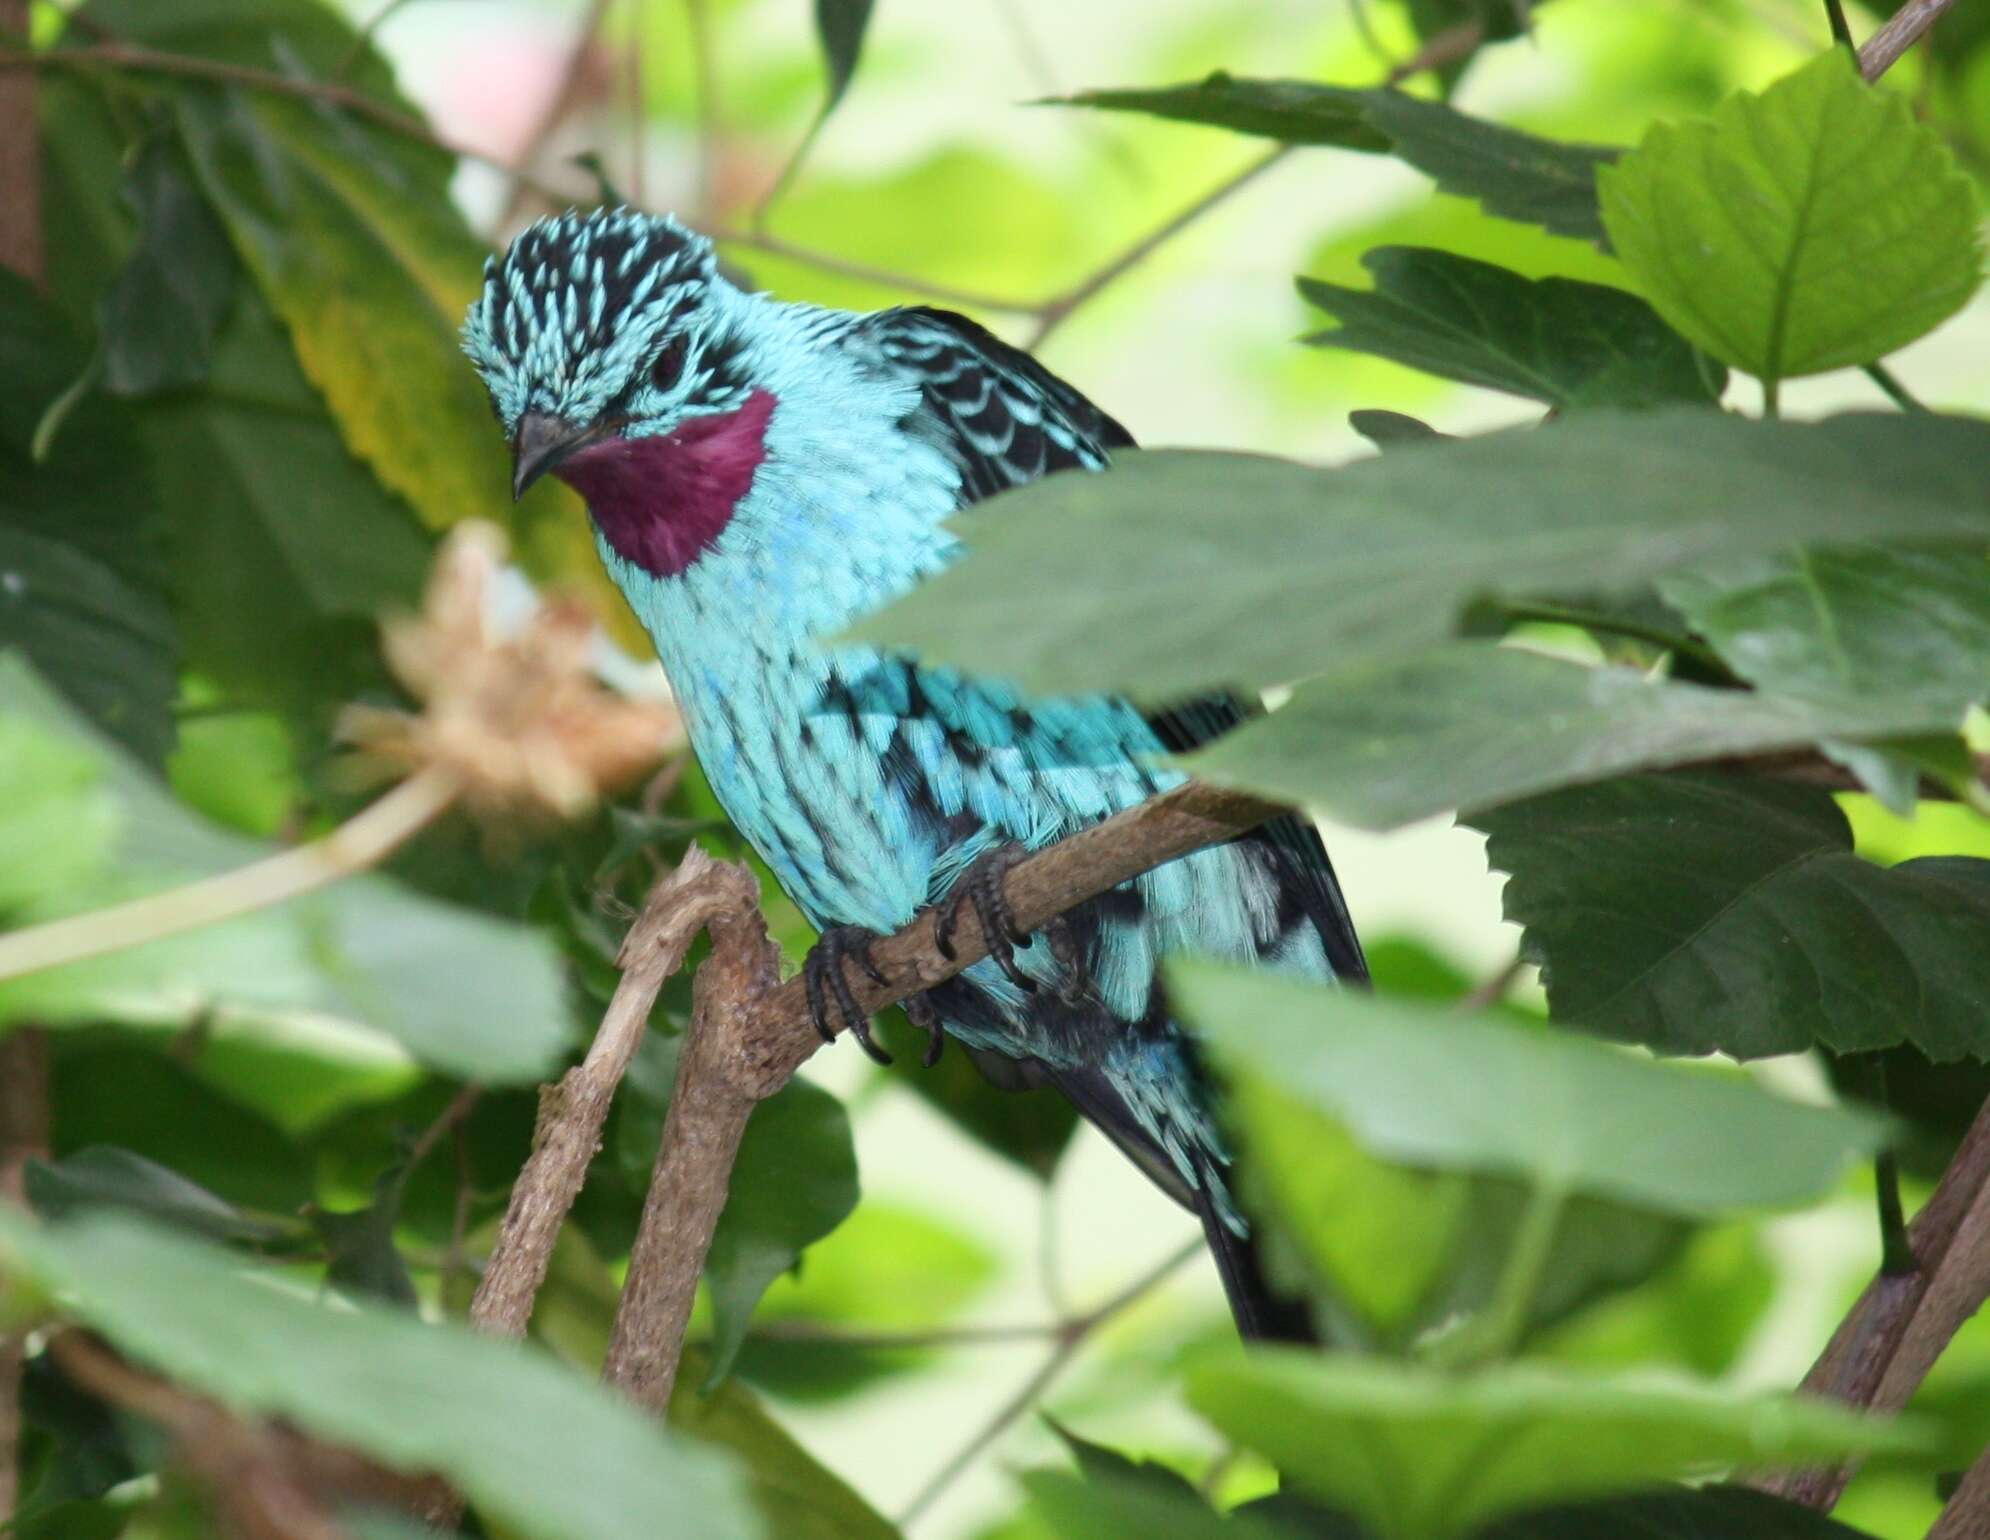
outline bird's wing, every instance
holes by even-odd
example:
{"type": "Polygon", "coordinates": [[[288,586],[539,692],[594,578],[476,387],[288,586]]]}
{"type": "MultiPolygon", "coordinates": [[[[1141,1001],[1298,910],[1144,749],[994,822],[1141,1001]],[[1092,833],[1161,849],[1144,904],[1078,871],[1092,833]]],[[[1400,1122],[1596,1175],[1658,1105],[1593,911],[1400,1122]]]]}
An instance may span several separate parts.
{"type": "MultiPolygon", "coordinates": [[[[962,508],[1055,471],[1101,469],[1115,450],[1135,446],[1126,428],[1030,356],[963,316],[925,306],[879,311],[859,324],[865,341],[888,366],[919,381],[918,404],[904,425],[947,455],[960,471],[962,508]]],[[[1337,977],[1351,982],[1367,979],[1366,962],[1321,837],[1309,820],[1285,815],[1244,837],[1269,847],[1316,928],[1337,977]]],[[[1239,699],[1227,694],[1191,701],[1148,715],[1148,723],[1165,748],[1184,753],[1239,725],[1247,713],[1239,699]]]]}

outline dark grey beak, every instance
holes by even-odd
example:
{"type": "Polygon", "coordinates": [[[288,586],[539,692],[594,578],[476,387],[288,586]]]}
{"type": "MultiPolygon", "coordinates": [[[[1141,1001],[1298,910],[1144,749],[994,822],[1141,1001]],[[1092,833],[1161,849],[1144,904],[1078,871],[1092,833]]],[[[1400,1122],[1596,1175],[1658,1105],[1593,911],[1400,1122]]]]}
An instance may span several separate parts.
{"type": "Polygon", "coordinates": [[[521,419],[513,443],[514,467],[513,490],[515,501],[539,478],[574,453],[601,438],[606,431],[598,427],[581,427],[552,414],[528,411],[521,419]]]}

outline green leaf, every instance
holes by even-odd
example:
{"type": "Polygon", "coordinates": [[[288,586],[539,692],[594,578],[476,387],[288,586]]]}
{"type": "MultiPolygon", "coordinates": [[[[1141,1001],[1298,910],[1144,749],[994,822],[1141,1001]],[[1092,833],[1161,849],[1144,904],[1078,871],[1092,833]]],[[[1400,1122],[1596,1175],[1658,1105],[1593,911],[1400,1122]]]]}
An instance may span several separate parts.
{"type": "Polygon", "coordinates": [[[1125,452],[1102,474],[1057,476],[1000,495],[958,522],[968,554],[850,633],[1049,694],[1123,689],[1151,698],[1285,682],[1340,666],[1417,652],[1452,632],[1465,605],[1486,595],[1634,589],[1657,574],[1715,557],[1725,560],[1790,543],[1986,534],[1990,506],[1980,467],[1990,459],[1990,423],[1924,414],[1849,414],[1814,423],[1744,421],[1694,407],[1623,413],[1596,410],[1564,428],[1501,433],[1323,471],[1264,457],[1197,451],[1125,452]]]}
{"type": "Polygon", "coordinates": [[[1488,862],[1506,873],[1505,915],[1525,927],[1524,950],[1540,965],[1555,1016],[1665,1052],[1753,1057],[1804,1050],[1819,1042],[1842,1053],[1910,1042],[1934,1060],[1990,1056],[1990,958],[1981,942],[1990,924],[1990,860],[1928,856],[1885,869],[1853,855],[1849,827],[1827,792],[1752,778],[1677,775],[1632,777],[1532,799],[1471,817],[1488,836],[1488,862]]]}
{"type": "Polygon", "coordinates": [[[1416,418],[1405,414],[1379,409],[1359,409],[1348,413],[1350,426],[1382,451],[1448,441],[1453,436],[1442,433],[1416,418]]]}
{"type": "Polygon", "coordinates": [[[815,0],[815,24],[827,71],[827,92],[821,115],[825,117],[839,104],[855,73],[873,8],[873,0],[815,0]]]}
{"type": "Polygon", "coordinates": [[[134,395],[201,382],[207,375],[215,338],[235,296],[238,264],[225,236],[189,179],[176,146],[168,136],[148,135],[124,175],[122,193],[138,224],[138,242],[99,306],[105,387],[117,393],[134,395]]]}
{"type": "Polygon", "coordinates": [[[1303,1533],[1319,1538],[1322,1530],[1297,1531],[1257,1517],[1217,1515],[1190,1489],[1182,1494],[1161,1492],[1123,1479],[1081,1480],[1063,1472],[1045,1470],[1024,1473],[1021,1478],[1033,1512],[1058,1540],[1226,1540],[1298,1540],[1303,1533]]]}
{"type": "Polygon", "coordinates": [[[114,800],[103,792],[100,766],[87,751],[36,723],[16,718],[0,718],[0,917],[50,897],[97,874],[117,837],[118,813],[114,800]]]}
{"type": "Polygon", "coordinates": [[[1004,1089],[980,1071],[964,1048],[952,1043],[937,1065],[927,1068],[920,1057],[924,1039],[895,1009],[886,1015],[882,1028],[895,1056],[894,1065],[879,1072],[916,1095],[984,1147],[1045,1183],[1051,1179],[1078,1125],[1078,1114],[1070,1102],[1050,1087],[1004,1089]]]}
{"type": "Polygon", "coordinates": [[[1772,553],[1697,567],[1662,578],[1660,590],[1738,675],[1765,691],[1833,704],[1881,699],[1924,701],[1935,715],[1959,723],[1965,707],[1990,699],[1990,569],[1980,543],[1953,549],[1857,547],[1772,553]]]}
{"type": "Polygon", "coordinates": [[[72,409],[45,460],[37,462],[30,447],[43,412],[89,365],[89,355],[48,305],[11,271],[0,270],[0,650],[19,649],[72,701],[151,765],[162,763],[174,739],[170,707],[176,692],[179,640],[168,606],[157,502],[133,439],[131,415],[113,402],[87,395],[72,409]]]}
{"type": "Polygon", "coordinates": [[[29,1205],[42,1217],[53,1220],[105,1209],[122,1210],[216,1239],[255,1241],[277,1240],[291,1233],[286,1228],[250,1218],[234,1205],[166,1167],[125,1149],[106,1145],[90,1145],[52,1162],[29,1160],[24,1176],[29,1205]]]}
{"type": "Polygon", "coordinates": [[[1710,353],[1769,381],[1874,361],[1933,329],[1965,304],[1982,276],[1977,193],[1934,127],[1917,123],[1906,98],[1865,85],[1848,50],[1833,48],[1759,95],[1739,92],[1719,105],[1710,121],[1654,126],[1640,147],[1598,178],[1604,219],[1616,250],[1655,307],[1683,334],[1710,353]]]}
{"type": "Polygon", "coordinates": [[[326,1248],[326,1282],[345,1290],[411,1309],[417,1305],[417,1295],[405,1261],[394,1242],[408,1171],[404,1162],[385,1169],[376,1180],[372,1202],[357,1210],[331,1211],[312,1204],[305,1216],[326,1248]]]}
{"type": "MultiPolygon", "coordinates": [[[[538,1079],[569,1040],[562,971],[552,944],[531,928],[426,899],[389,878],[359,875],[280,906],[110,954],[17,977],[0,984],[0,1024],[29,1019],[56,1025],[105,1021],[178,1028],[219,1018],[227,1031],[261,1018],[276,1037],[308,1029],[311,1017],[324,1012],[390,1035],[426,1062],[471,1077],[497,1082],[538,1079]]],[[[16,658],[0,656],[0,721],[23,722],[90,756],[121,817],[109,876],[37,907],[23,918],[45,919],[177,886],[266,858],[273,847],[223,832],[182,807],[148,774],[79,720],[16,658]]]]}
{"type": "Polygon", "coordinates": [[[1292,80],[1240,79],[1218,70],[1201,81],[1168,87],[1091,90],[1048,103],[1113,111],[1136,112],[1173,120],[1214,126],[1295,145],[1336,147],[1387,154],[1393,148],[1390,136],[1369,122],[1370,107],[1381,92],[1292,80]]]}
{"type": "Polygon", "coordinates": [[[104,1217],[51,1229],[0,1214],[0,1239],[13,1273],[24,1275],[137,1359],[241,1412],[285,1418],[304,1432],[367,1452],[398,1469],[439,1472],[460,1488],[481,1511],[530,1540],[624,1540],[637,1513],[648,1536],[743,1540],[761,1533],[730,1463],[668,1435],[620,1399],[534,1353],[450,1326],[430,1326],[403,1312],[350,1307],[329,1310],[244,1273],[227,1254],[124,1219],[104,1217]]]}
{"type": "Polygon", "coordinates": [[[1173,120],[1207,124],[1286,143],[1392,154],[1432,177],[1442,191],[1476,199],[1493,216],[1538,224],[1555,233],[1601,242],[1604,231],[1597,211],[1596,172],[1622,152],[1615,148],[1553,141],[1466,115],[1446,105],[1389,89],[1336,87],[1306,81],[1237,79],[1219,71],[1199,82],[1161,88],[1087,91],[1057,104],[1144,113],[1173,120]]]}
{"type": "Polygon", "coordinates": [[[1639,298],[1619,289],[1555,277],[1534,281],[1495,265],[1424,248],[1380,246],[1361,258],[1375,280],[1370,292],[1301,277],[1301,294],[1342,323],[1336,330],[1312,334],[1306,342],[1378,355],[1441,377],[1536,399],[1554,407],[1641,406],[1681,401],[1708,403],[1717,400],[1726,380],[1725,369],[1707,364],[1639,298]]]}
{"type": "Polygon", "coordinates": [[[1567,1371],[1515,1366],[1459,1378],[1400,1363],[1266,1349],[1243,1361],[1209,1361],[1188,1371],[1187,1400],[1223,1433],[1272,1459],[1291,1482],[1363,1519],[1382,1540],[1443,1540],[1528,1507],[1631,1490],[1724,1465],[1784,1465],[1871,1449],[1913,1448],[1920,1442],[1908,1429],[1806,1397],[1746,1397],[1681,1383],[1599,1378],[1567,1371]]]}
{"type": "Polygon", "coordinates": [[[730,1450],[741,1461],[756,1503],[771,1535],[781,1540],[896,1540],[900,1531],[881,1516],[836,1473],[819,1463],[769,1415],[759,1398],[734,1377],[708,1393],[697,1388],[709,1375],[709,1363],[702,1348],[687,1346],[668,1416],[672,1428],[692,1438],[730,1450]]]}
{"type": "Polygon", "coordinates": [[[1592,667],[1490,643],[1460,642],[1404,662],[1343,668],[1299,686],[1281,709],[1249,721],[1208,748],[1176,760],[1183,769],[1212,781],[1323,809],[1337,819],[1371,829],[1389,829],[1444,810],[1487,808],[1529,794],[1637,769],[1800,747],[1830,736],[1880,736],[1955,725],[1961,714],[1905,698],[1837,702],[1826,709],[1762,694],[1671,682],[1622,666],[1592,667]]]}
{"type": "MultiPolygon", "coordinates": [[[[797,1265],[805,1248],[829,1235],[855,1209],[859,1193],[855,1153],[846,1112],[837,1097],[798,1077],[754,1110],[733,1166],[728,1197],[706,1258],[705,1275],[713,1306],[712,1362],[708,1390],[729,1374],[759,1302],[773,1281],[797,1265]]],[[[647,1190],[675,1077],[679,1041],[650,1034],[632,1068],[618,1135],[618,1153],[626,1179],[637,1192],[647,1190]]]]}
{"type": "Polygon", "coordinates": [[[1803,1506],[1746,1487],[1717,1484],[1652,1493],[1531,1513],[1497,1523],[1475,1540],[1612,1540],[1621,1536],[1649,1536],[1653,1540],[1873,1540],[1870,1536],[1803,1506]]]}
{"type": "MultiPolygon", "coordinates": [[[[1789,1103],[1732,1074],[1653,1063],[1580,1037],[1471,1017],[1429,1003],[1391,1000],[1214,964],[1182,962],[1169,969],[1169,994],[1233,1084],[1268,1088],[1340,1123],[1374,1155],[1413,1166],[1477,1171],[1523,1178],[1566,1194],[1587,1194],[1691,1218],[1801,1202],[1830,1191],[1853,1161],[1881,1143],[1883,1126],[1862,1113],[1789,1103]]],[[[1252,1101],[1242,1102],[1248,1136],[1252,1101]]]]}

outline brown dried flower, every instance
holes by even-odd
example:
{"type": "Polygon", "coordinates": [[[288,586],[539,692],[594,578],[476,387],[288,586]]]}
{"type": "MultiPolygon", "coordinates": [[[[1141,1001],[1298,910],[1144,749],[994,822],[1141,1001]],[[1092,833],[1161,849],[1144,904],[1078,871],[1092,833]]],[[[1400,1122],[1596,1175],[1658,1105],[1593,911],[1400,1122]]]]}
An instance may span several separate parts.
{"type": "Polygon", "coordinates": [[[549,598],[516,634],[499,637],[489,621],[488,596],[507,549],[501,532],[485,522],[469,522],[455,527],[438,552],[419,615],[393,617],[383,625],[384,651],[392,671],[424,707],[419,714],[361,706],[348,706],[339,723],[340,736],[354,745],[368,769],[403,774],[434,767],[458,781],[465,804],[480,813],[575,818],[589,812],[603,795],[631,782],[685,742],[680,716],[668,703],[628,699],[605,689],[589,670],[587,652],[594,624],[585,608],[572,600],[549,598]]]}

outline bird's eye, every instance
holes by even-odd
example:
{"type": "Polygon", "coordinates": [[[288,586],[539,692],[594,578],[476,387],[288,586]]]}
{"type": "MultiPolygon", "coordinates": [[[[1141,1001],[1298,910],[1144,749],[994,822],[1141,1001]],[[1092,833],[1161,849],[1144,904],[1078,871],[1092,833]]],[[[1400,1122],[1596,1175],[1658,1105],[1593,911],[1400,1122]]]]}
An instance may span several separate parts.
{"type": "Polygon", "coordinates": [[[651,381],[657,388],[666,390],[675,384],[683,369],[685,361],[685,344],[682,337],[673,337],[664,346],[651,366],[651,381]]]}

